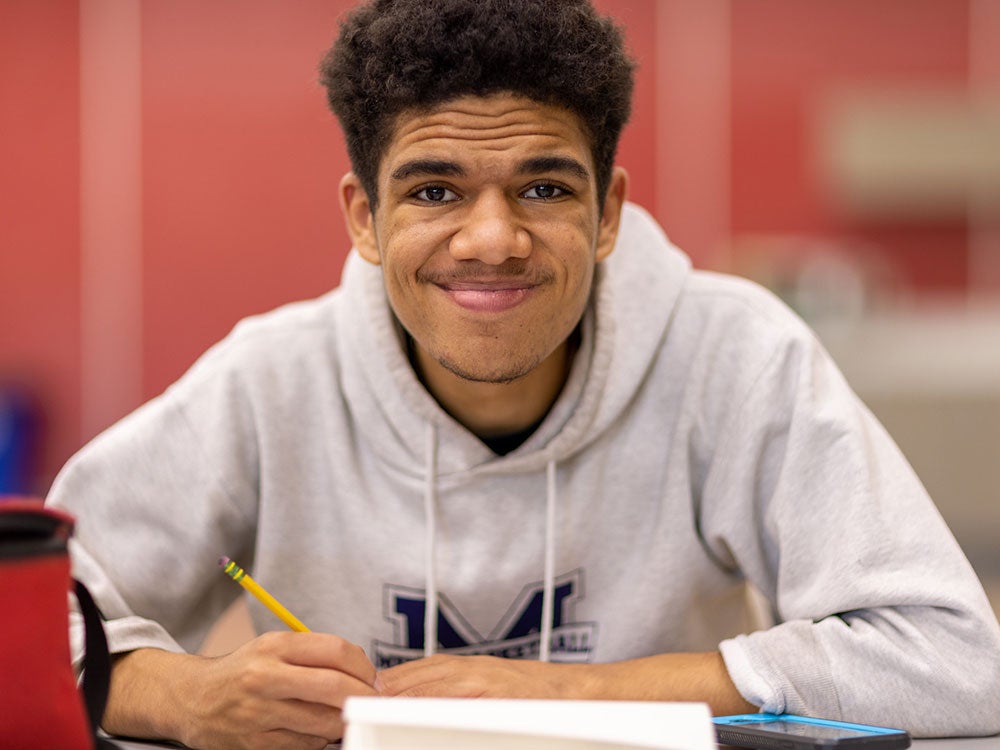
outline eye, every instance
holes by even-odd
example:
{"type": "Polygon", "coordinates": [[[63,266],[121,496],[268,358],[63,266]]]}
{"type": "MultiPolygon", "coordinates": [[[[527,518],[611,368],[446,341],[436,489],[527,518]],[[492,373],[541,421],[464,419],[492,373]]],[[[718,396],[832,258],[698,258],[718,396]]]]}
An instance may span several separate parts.
{"type": "Polygon", "coordinates": [[[551,200],[562,197],[569,194],[568,190],[556,185],[545,183],[532,186],[522,194],[526,198],[540,200],[551,200]]]}
{"type": "Polygon", "coordinates": [[[437,185],[431,185],[422,188],[410,194],[418,200],[430,203],[447,203],[458,199],[458,195],[451,190],[445,187],[437,185]]]}

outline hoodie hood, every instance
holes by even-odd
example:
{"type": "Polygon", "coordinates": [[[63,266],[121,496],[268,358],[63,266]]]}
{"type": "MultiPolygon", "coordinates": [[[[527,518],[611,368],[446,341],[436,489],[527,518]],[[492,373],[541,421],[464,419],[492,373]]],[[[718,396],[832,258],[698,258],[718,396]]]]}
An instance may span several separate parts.
{"type": "Polygon", "coordinates": [[[539,429],[520,448],[501,458],[443,410],[420,383],[407,358],[403,338],[388,303],[380,267],[368,263],[352,250],[344,267],[340,302],[354,312],[337,316],[342,381],[359,426],[373,452],[393,470],[423,478],[426,467],[426,432],[429,424],[437,432],[436,478],[443,486],[473,471],[486,473],[542,469],[550,460],[563,461],[601,436],[627,406],[646,375],[668,325],[690,270],[690,259],[670,243],[655,221],[641,207],[626,203],[614,252],[597,266],[591,300],[584,317],[581,344],[565,387],[539,429]]]}

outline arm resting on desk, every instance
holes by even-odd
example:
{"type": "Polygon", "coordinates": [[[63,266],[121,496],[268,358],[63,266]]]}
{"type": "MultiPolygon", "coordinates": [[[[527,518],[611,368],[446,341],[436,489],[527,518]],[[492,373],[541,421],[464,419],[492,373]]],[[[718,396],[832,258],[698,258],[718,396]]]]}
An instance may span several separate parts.
{"type": "Polygon", "coordinates": [[[390,696],[436,697],[551,698],[572,699],[705,701],[717,715],[751,712],[758,710],[742,698],[729,676],[720,653],[673,653],[605,664],[555,664],[532,661],[509,660],[485,656],[455,656],[441,655],[402,664],[381,672],[375,682],[380,694],[390,696]]]}

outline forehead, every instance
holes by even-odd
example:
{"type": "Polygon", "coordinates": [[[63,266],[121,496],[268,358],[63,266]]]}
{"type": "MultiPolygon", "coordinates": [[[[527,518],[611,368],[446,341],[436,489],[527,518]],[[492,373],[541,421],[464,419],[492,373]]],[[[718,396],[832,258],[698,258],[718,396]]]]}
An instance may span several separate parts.
{"type": "Polygon", "coordinates": [[[392,138],[383,157],[380,173],[384,175],[392,172],[397,163],[414,158],[432,158],[474,162],[479,159],[520,158],[529,155],[566,155],[581,161],[592,169],[590,144],[580,120],[575,114],[564,108],[509,94],[498,94],[485,97],[469,96],[455,99],[426,110],[402,113],[397,120],[392,138]]]}

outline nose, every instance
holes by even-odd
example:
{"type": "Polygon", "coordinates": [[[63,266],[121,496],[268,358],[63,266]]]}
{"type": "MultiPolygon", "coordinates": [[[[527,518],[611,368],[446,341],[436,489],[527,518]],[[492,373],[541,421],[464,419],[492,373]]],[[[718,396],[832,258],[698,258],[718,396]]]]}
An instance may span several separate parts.
{"type": "Polygon", "coordinates": [[[505,194],[485,193],[472,201],[459,229],[452,237],[449,244],[449,252],[455,260],[477,260],[492,265],[499,265],[510,258],[525,258],[531,253],[531,236],[518,219],[516,206],[512,206],[505,194]]]}

